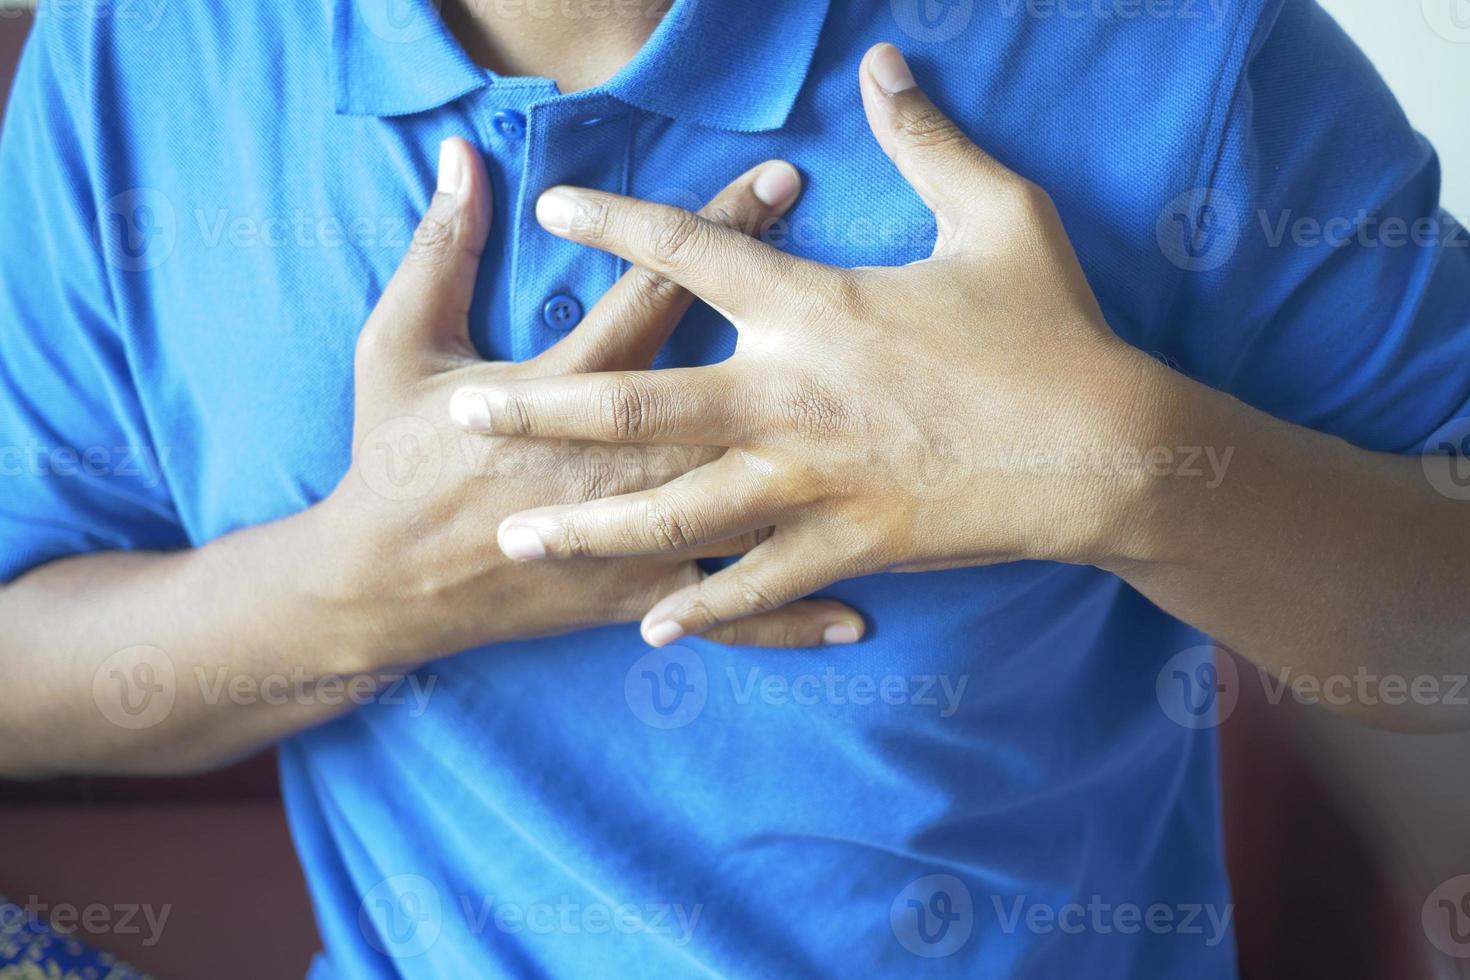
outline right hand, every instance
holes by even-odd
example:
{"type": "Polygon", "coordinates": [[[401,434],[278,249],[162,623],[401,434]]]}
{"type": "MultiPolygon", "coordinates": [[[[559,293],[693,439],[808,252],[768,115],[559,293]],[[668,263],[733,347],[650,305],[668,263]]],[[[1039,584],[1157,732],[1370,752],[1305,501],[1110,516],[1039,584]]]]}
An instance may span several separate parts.
{"type": "MultiPolygon", "coordinates": [[[[444,406],[459,388],[506,380],[647,367],[691,302],[689,294],[639,267],[626,273],[566,338],[534,359],[519,363],[484,361],[469,339],[468,315],[491,213],[489,184],[480,155],[457,137],[441,146],[438,189],[405,257],[360,333],[355,362],[356,401],[352,469],[318,508],[333,546],[334,595],[370,622],[379,641],[368,656],[375,664],[412,664],[477,646],[639,619],[653,602],[704,577],[691,555],[524,563],[508,560],[496,543],[497,526],[512,512],[546,504],[579,502],[657,486],[714,458],[715,450],[566,443],[468,434],[445,418],[444,406]]],[[[864,627],[860,615],[832,600],[808,600],[730,623],[707,637],[720,642],[768,646],[809,646],[858,640],[864,627]]],[[[766,163],[744,174],[718,194],[701,214],[749,233],[791,206],[800,184],[789,164],[766,163]]],[[[753,536],[695,552],[693,557],[741,554],[756,543],[753,536]]]]}

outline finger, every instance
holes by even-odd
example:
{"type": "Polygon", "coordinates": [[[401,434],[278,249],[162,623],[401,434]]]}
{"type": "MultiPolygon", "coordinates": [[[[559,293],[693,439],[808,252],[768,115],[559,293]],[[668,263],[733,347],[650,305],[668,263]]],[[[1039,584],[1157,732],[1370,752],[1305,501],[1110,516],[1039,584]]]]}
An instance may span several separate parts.
{"type": "Polygon", "coordinates": [[[497,537],[502,552],[509,558],[521,560],[645,555],[687,552],[769,526],[777,517],[768,493],[769,480],[738,454],[728,454],[717,461],[684,474],[661,487],[585,503],[537,508],[510,515],[501,523],[497,537]]]}
{"type": "Polygon", "coordinates": [[[867,51],[859,71],[861,91],[869,125],[881,147],[937,218],[941,243],[962,243],[982,227],[988,202],[994,201],[996,192],[1022,183],[1018,177],[982,150],[930,101],[919,87],[900,51],[893,44],[881,43],[867,51]]]}
{"type": "Polygon", "coordinates": [[[848,607],[829,599],[809,599],[795,602],[774,611],[733,621],[714,628],[705,634],[706,639],[722,644],[780,648],[809,647],[855,643],[863,636],[864,623],[860,614],[848,607]]]}
{"type": "Polygon", "coordinates": [[[415,232],[406,255],[395,272],[364,329],[386,345],[408,352],[443,351],[473,353],[468,336],[468,314],[491,217],[491,193],[482,157],[464,140],[456,137],[445,140],[440,147],[437,187],[426,213],[415,232]]]}
{"type": "Polygon", "coordinates": [[[679,208],[588,189],[559,186],[542,193],[536,204],[537,219],[547,231],[618,255],[643,268],[678,283],[734,320],[740,317],[776,310],[774,299],[785,288],[801,288],[835,272],[827,267],[786,255],[767,244],[679,208]]]}
{"type": "MultiPolygon", "coordinates": [[[[694,548],[682,553],[683,557],[691,559],[736,557],[747,553],[771,535],[773,527],[761,527],[732,537],[694,548]]],[[[647,610],[640,610],[640,615],[647,610]]]]}
{"type": "Polygon", "coordinates": [[[747,554],[744,558],[698,583],[666,597],[651,609],[641,623],[643,639],[653,647],[665,646],[685,636],[702,634],[718,626],[751,616],[772,612],[830,583],[833,579],[823,563],[813,560],[813,547],[806,547],[800,537],[777,529],[777,533],[747,554]]]}
{"type": "MultiPolygon", "coordinates": [[[[595,304],[584,320],[566,337],[536,359],[542,374],[569,374],[648,367],[692,302],[693,296],[664,275],[635,265],[595,304]]],[[[768,221],[785,213],[797,199],[801,185],[796,169],[784,161],[770,161],[754,167],[725,187],[698,214],[719,226],[749,236],[758,235],[768,221]]]]}
{"type": "Polygon", "coordinates": [[[450,415],[455,423],[467,430],[493,435],[583,440],[611,443],[667,443],[689,445],[730,446],[747,442],[756,426],[748,420],[759,417],[755,393],[724,363],[710,366],[637,372],[615,372],[521,380],[505,379],[486,373],[484,382],[459,387],[450,400],[450,415]]]}

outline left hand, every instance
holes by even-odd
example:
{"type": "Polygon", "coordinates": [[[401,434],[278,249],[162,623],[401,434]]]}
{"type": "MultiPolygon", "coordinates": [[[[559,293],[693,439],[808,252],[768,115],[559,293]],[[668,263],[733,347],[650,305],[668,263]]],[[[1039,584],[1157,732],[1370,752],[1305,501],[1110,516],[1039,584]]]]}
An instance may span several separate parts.
{"type": "Polygon", "coordinates": [[[506,555],[520,559],[634,555],[685,550],[767,527],[774,532],[736,564],[661,600],[643,619],[643,636],[654,647],[791,601],[841,579],[883,570],[920,570],[1035,558],[1092,563],[1112,550],[1137,468],[1107,465],[1141,415],[1131,395],[1155,362],[1118,339],[1105,322],[1048,195],[980,150],[920,92],[896,47],[881,44],[868,53],[859,72],[868,122],[885,152],[935,215],[939,235],[931,258],[904,267],[841,269],[796,258],[683,210],[585,189],[552,188],[538,201],[537,219],[553,233],[612,252],[687,287],[732,320],[740,337],[733,357],[710,367],[589,374],[502,383],[458,391],[487,399],[491,411],[479,430],[499,435],[729,447],[721,457],[658,488],[585,503],[524,510],[505,519],[497,538],[506,555]]]}

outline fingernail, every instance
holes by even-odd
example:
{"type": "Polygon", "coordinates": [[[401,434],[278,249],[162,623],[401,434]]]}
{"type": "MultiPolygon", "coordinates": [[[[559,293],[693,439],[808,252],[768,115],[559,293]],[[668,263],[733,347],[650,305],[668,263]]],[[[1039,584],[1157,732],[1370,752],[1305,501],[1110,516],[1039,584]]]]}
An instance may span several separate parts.
{"type": "Polygon", "coordinates": [[[914,87],[916,82],[906,62],[898,48],[890,44],[883,44],[872,56],[869,63],[869,70],[875,81],[889,95],[900,93],[914,87]]]}
{"type": "Polygon", "coordinates": [[[827,626],[823,632],[823,642],[827,644],[850,644],[858,641],[859,635],[857,628],[849,623],[839,623],[827,626]]]}
{"type": "Polygon", "coordinates": [[[452,397],[450,408],[451,419],[459,426],[474,431],[488,431],[491,427],[491,413],[488,399],[483,393],[474,389],[459,389],[452,397]]]}
{"type": "Polygon", "coordinates": [[[778,161],[766,166],[758,175],[752,187],[754,195],[765,205],[772,208],[781,208],[794,199],[800,188],[800,179],[794,167],[783,161],[778,161]]]}
{"type": "Polygon", "coordinates": [[[545,557],[546,549],[541,537],[531,528],[520,525],[512,525],[502,529],[499,535],[499,544],[503,553],[512,560],[525,560],[545,557]]]}
{"type": "Polygon", "coordinates": [[[437,192],[453,195],[458,195],[467,189],[468,179],[468,170],[465,165],[461,149],[449,138],[440,143],[438,162],[437,192]]]}
{"type": "Polygon", "coordinates": [[[644,635],[646,642],[652,647],[661,647],[676,641],[685,635],[685,630],[680,624],[674,621],[664,621],[646,629],[644,635]]]}
{"type": "Polygon", "coordinates": [[[542,194],[538,199],[536,205],[536,216],[539,223],[549,231],[563,233],[571,231],[577,208],[577,202],[570,194],[559,189],[552,189],[542,194]]]}

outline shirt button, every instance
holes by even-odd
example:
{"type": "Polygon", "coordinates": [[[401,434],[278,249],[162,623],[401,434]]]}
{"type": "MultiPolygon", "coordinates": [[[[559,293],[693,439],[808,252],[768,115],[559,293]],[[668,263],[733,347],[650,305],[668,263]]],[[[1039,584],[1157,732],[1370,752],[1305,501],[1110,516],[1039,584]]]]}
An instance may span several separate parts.
{"type": "Polygon", "coordinates": [[[499,110],[493,115],[492,120],[495,130],[508,139],[519,140],[525,135],[525,117],[516,110],[499,110]]]}
{"type": "Polygon", "coordinates": [[[572,296],[565,294],[558,294],[548,299],[543,308],[543,319],[547,326],[560,331],[571,330],[581,319],[583,312],[581,304],[572,296]]]}

